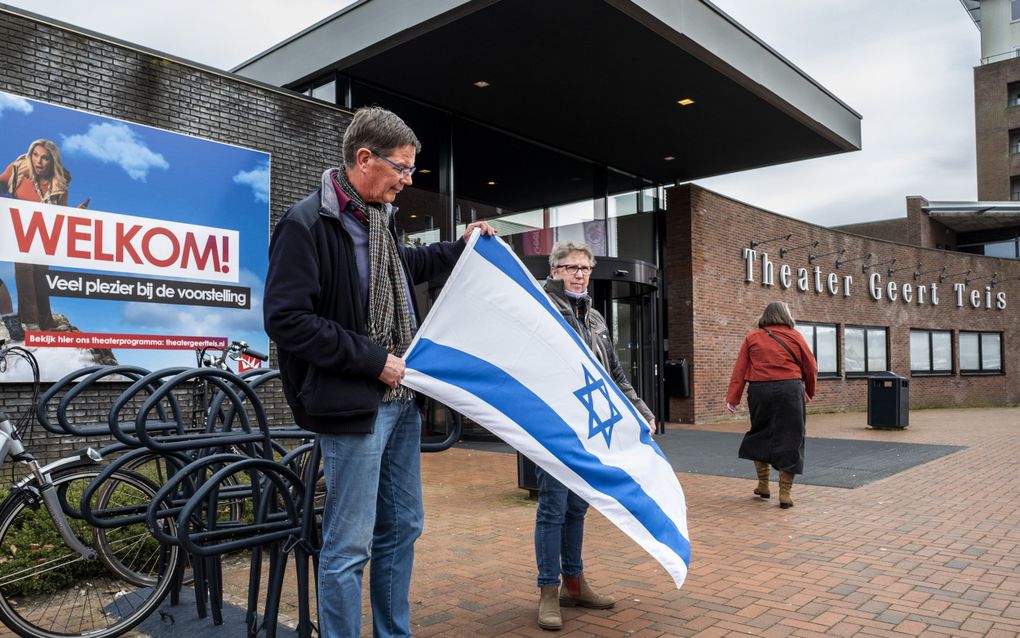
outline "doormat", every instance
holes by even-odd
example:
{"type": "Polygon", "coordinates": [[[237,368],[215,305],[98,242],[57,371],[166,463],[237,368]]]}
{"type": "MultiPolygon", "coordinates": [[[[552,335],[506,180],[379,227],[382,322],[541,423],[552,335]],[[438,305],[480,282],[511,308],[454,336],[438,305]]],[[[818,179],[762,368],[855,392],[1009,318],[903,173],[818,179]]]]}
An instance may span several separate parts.
{"type": "MultiPolygon", "coordinates": [[[[805,474],[797,476],[796,483],[851,489],[856,488],[966,448],[958,446],[808,437],[805,443],[805,474]]],[[[675,471],[688,473],[754,479],[754,468],[750,461],[738,458],[737,453],[743,434],[739,433],[696,430],[668,430],[665,434],[657,435],[655,439],[675,471]]],[[[508,444],[497,442],[461,442],[457,446],[471,449],[510,453],[514,451],[508,444]]]]}

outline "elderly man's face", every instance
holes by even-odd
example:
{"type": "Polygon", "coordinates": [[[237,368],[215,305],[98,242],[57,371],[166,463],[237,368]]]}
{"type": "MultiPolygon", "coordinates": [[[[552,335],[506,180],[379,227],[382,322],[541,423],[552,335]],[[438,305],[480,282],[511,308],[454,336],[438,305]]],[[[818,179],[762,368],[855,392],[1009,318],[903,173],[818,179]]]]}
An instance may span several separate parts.
{"type": "Polygon", "coordinates": [[[359,149],[359,162],[363,167],[364,177],[358,192],[367,203],[392,203],[403,188],[412,184],[412,177],[407,169],[413,169],[416,155],[414,145],[399,146],[390,153],[380,156],[370,149],[359,149]]]}
{"type": "Polygon", "coordinates": [[[553,268],[551,274],[552,278],[563,280],[565,289],[575,293],[582,293],[587,289],[591,272],[591,261],[586,253],[579,251],[572,251],[557,266],[553,268]]]}

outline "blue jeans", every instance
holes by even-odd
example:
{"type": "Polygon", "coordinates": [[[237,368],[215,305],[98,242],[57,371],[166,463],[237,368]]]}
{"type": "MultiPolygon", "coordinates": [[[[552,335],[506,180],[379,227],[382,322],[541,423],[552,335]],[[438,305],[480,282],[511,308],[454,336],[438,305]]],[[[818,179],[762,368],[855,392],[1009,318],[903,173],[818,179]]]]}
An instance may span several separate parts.
{"type": "Polygon", "coordinates": [[[323,523],[323,540],[318,569],[318,618],[320,635],[326,638],[358,638],[361,627],[362,577],[365,565],[370,560],[370,592],[375,638],[410,636],[410,587],[414,543],[421,533],[424,520],[420,471],[420,416],[414,400],[399,400],[380,404],[373,434],[346,434],[318,435],[323,457],[327,491],[323,523]]]}
{"type": "Polygon", "coordinates": [[[587,502],[569,490],[562,484],[536,465],[535,470],[539,491],[535,531],[535,547],[538,570],[538,586],[559,584],[561,575],[576,576],[583,572],[582,553],[584,519],[589,506],[587,502]]]}

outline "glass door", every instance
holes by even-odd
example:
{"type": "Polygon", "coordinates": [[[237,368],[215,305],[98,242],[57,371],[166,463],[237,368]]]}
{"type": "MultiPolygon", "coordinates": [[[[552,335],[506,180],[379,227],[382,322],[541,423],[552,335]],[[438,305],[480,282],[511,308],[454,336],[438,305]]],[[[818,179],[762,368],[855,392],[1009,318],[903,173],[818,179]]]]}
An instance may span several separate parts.
{"type": "Polygon", "coordinates": [[[657,421],[660,420],[659,398],[660,394],[658,368],[659,338],[656,290],[654,286],[632,281],[595,280],[592,285],[593,299],[596,308],[604,315],[615,342],[617,356],[635,391],[656,415],[657,421]]]}

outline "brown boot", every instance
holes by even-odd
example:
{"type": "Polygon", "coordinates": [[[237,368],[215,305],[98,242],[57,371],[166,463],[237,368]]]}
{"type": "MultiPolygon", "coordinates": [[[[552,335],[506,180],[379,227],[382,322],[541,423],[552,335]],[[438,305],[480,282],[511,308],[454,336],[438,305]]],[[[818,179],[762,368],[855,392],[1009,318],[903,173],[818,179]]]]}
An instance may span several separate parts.
{"type": "Polygon", "coordinates": [[[570,607],[577,606],[595,609],[607,609],[614,606],[615,602],[614,597],[595,593],[587,583],[583,574],[576,576],[563,576],[563,583],[560,590],[559,597],[559,605],[570,607]]]}
{"type": "Polygon", "coordinates": [[[764,461],[754,461],[758,479],[758,485],[754,490],[754,494],[762,498],[766,499],[770,498],[769,480],[771,472],[771,468],[768,462],[764,461]]]}
{"type": "Polygon", "coordinates": [[[558,596],[558,585],[543,585],[541,588],[540,601],[538,615],[538,624],[542,629],[549,630],[558,630],[562,628],[562,618],[558,596]]]}
{"type": "Polygon", "coordinates": [[[790,494],[794,479],[794,474],[789,472],[780,471],[779,476],[779,481],[780,491],[779,495],[780,507],[784,509],[792,507],[794,504],[790,494]]]}

